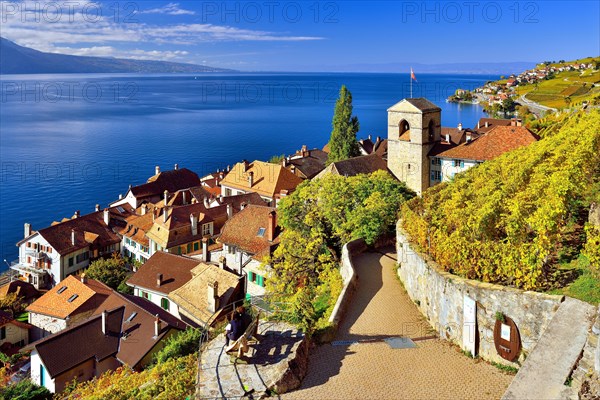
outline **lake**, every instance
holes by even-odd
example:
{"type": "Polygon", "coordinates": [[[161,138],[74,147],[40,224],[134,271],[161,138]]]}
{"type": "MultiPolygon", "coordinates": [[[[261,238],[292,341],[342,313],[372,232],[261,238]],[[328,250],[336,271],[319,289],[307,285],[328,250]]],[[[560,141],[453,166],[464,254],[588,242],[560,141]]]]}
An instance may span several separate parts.
{"type": "MultiPolygon", "coordinates": [[[[126,193],[129,184],[140,184],[153,174],[155,164],[167,171],[176,163],[202,175],[244,159],[268,160],[272,155],[293,153],[303,145],[320,148],[328,141],[335,102],[341,85],[345,84],[353,94],[354,111],[360,122],[359,138],[369,135],[385,137],[387,128],[386,109],[410,94],[409,74],[361,74],[344,73],[264,74],[147,75],[119,74],[4,75],[0,77],[0,236],[2,259],[15,260],[19,254],[15,243],[23,238],[23,222],[30,222],[36,230],[80,210],[82,214],[93,212],[95,204],[105,205],[126,193]]],[[[446,103],[445,99],[458,88],[473,89],[498,76],[417,74],[418,82],[413,84],[413,97],[425,97],[442,107],[442,125],[473,127],[484,114],[479,106],[446,103]]]]}

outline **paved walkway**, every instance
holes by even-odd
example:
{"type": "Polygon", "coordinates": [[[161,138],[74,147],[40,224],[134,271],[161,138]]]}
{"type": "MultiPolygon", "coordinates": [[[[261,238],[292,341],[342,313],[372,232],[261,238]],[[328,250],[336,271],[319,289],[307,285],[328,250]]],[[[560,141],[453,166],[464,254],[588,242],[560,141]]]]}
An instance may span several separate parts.
{"type": "MultiPolygon", "coordinates": [[[[415,340],[417,348],[405,349],[392,349],[386,342],[360,343],[345,346],[323,345],[314,350],[310,359],[308,373],[299,390],[283,395],[285,399],[500,399],[513,377],[484,362],[468,358],[447,342],[437,339],[415,340]]],[[[342,322],[336,340],[357,341],[402,336],[417,339],[433,335],[431,329],[403,289],[395,273],[396,256],[390,247],[388,254],[366,253],[354,258],[359,280],[358,290],[351,299],[352,303],[342,322]]]]}

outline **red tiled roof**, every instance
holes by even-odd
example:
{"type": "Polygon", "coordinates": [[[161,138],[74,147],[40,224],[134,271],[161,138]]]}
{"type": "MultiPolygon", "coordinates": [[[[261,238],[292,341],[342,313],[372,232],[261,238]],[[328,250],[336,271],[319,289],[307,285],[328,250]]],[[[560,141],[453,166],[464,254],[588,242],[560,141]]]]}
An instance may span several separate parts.
{"type": "Polygon", "coordinates": [[[302,182],[302,179],[293,174],[288,170],[279,164],[273,164],[260,161],[256,161],[247,164],[247,168],[244,167],[244,163],[237,163],[221,182],[221,186],[226,186],[242,190],[246,192],[256,192],[266,197],[273,198],[283,190],[291,192],[302,182]],[[249,179],[250,173],[253,173],[253,182],[251,187],[249,184],[249,179]]]}
{"type": "Polygon", "coordinates": [[[159,195],[162,196],[164,191],[166,190],[170,193],[176,192],[176,191],[200,185],[200,180],[197,174],[186,168],[182,168],[180,169],[161,172],[157,175],[152,176],[148,179],[147,183],[132,187],[131,191],[136,198],[140,198],[159,195]]]}
{"type": "Polygon", "coordinates": [[[360,156],[332,163],[316,177],[320,177],[328,173],[336,173],[342,176],[355,176],[361,174],[369,174],[379,170],[388,171],[387,166],[387,162],[375,153],[370,155],[360,156]]]}
{"type": "Polygon", "coordinates": [[[18,321],[12,317],[10,313],[0,310],[0,327],[5,325],[7,324],[11,324],[24,329],[31,329],[33,326],[27,323],[18,321]]]}
{"type": "Polygon", "coordinates": [[[482,161],[490,160],[499,156],[506,152],[528,145],[538,140],[536,136],[525,127],[507,126],[497,126],[487,133],[467,143],[463,143],[459,145],[439,153],[435,153],[435,149],[440,147],[434,147],[433,151],[428,154],[431,156],[447,158],[482,161]]]}
{"type": "Polygon", "coordinates": [[[253,254],[266,254],[271,248],[279,242],[279,238],[280,228],[276,227],[273,241],[268,241],[269,215],[273,211],[277,212],[275,208],[263,206],[250,205],[227,221],[218,240],[221,243],[238,247],[244,251],[253,254]],[[261,237],[258,235],[261,228],[266,229],[261,237]]]}
{"type": "Polygon", "coordinates": [[[131,286],[136,286],[165,294],[168,294],[177,289],[187,282],[192,278],[191,270],[201,262],[192,258],[176,255],[160,251],[153,254],[149,259],[126,283],[131,286]],[[162,273],[162,283],[159,287],[157,284],[157,275],[162,273]]]}
{"type": "Polygon", "coordinates": [[[0,299],[4,298],[8,295],[14,293],[18,293],[16,294],[27,302],[37,297],[39,293],[31,283],[25,282],[21,280],[15,280],[11,282],[4,285],[0,288],[0,299]]]}
{"type": "Polygon", "coordinates": [[[80,312],[92,309],[98,306],[112,291],[109,287],[98,281],[89,278],[86,283],[81,282],[80,278],[70,275],[55,286],[25,309],[29,312],[42,314],[62,319],[80,312]]]}

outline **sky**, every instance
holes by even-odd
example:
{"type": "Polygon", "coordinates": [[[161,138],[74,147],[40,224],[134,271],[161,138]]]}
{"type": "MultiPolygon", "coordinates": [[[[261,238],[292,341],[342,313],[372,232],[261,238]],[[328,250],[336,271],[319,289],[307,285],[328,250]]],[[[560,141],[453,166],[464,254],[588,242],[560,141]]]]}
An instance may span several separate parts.
{"type": "Polygon", "coordinates": [[[398,63],[431,64],[499,62],[538,62],[600,55],[600,1],[475,1],[298,1],[276,0],[252,1],[93,1],[83,0],[57,1],[42,0],[10,1],[0,0],[0,35],[21,45],[43,51],[68,54],[185,62],[246,71],[324,71],[340,69],[361,71],[370,66],[398,63]]]}

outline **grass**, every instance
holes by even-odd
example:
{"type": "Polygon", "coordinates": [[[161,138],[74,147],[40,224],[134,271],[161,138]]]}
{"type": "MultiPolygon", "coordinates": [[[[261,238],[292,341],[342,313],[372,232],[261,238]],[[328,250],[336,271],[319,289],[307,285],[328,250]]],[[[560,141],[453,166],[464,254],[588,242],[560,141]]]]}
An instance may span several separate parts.
{"type": "Polygon", "coordinates": [[[491,364],[500,370],[511,374],[515,374],[518,372],[518,368],[517,368],[513,366],[506,365],[495,362],[491,362],[491,364]]]}
{"type": "Polygon", "coordinates": [[[557,288],[549,291],[550,294],[565,295],[596,305],[600,304],[600,280],[593,275],[590,268],[589,260],[581,254],[579,257],[568,264],[564,264],[559,268],[563,272],[571,272],[578,277],[568,285],[562,288],[557,288]]]}

